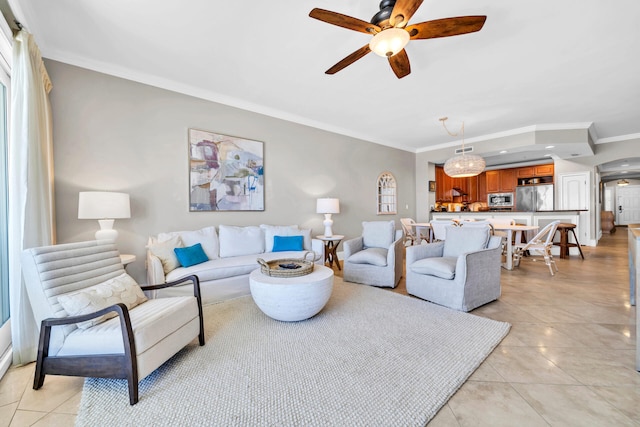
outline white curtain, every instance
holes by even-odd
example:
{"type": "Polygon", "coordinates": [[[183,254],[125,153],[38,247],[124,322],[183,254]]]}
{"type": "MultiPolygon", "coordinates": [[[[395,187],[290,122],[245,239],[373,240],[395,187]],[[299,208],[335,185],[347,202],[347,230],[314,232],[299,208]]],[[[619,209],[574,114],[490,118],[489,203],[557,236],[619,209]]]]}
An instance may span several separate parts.
{"type": "Polygon", "coordinates": [[[53,167],[51,110],[48,94],[52,87],[38,48],[31,34],[22,29],[14,38],[11,84],[11,102],[9,136],[9,224],[10,300],[13,358],[15,364],[24,364],[36,359],[38,339],[38,330],[23,282],[19,255],[23,249],[55,243],[55,227],[53,185],[53,167]]]}

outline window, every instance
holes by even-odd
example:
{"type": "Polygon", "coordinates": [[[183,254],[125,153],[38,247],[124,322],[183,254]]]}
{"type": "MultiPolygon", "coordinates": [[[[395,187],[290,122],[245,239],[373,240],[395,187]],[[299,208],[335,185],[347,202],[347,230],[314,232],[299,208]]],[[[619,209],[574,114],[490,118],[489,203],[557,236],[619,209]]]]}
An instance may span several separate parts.
{"type": "Polygon", "coordinates": [[[9,101],[11,48],[11,32],[0,12],[0,378],[11,364],[12,356],[10,349],[11,341],[9,301],[8,241],[8,119],[9,101]]]}
{"type": "Polygon", "coordinates": [[[393,175],[389,172],[385,172],[380,174],[377,181],[377,215],[395,214],[397,213],[396,188],[396,181],[393,175]]]}

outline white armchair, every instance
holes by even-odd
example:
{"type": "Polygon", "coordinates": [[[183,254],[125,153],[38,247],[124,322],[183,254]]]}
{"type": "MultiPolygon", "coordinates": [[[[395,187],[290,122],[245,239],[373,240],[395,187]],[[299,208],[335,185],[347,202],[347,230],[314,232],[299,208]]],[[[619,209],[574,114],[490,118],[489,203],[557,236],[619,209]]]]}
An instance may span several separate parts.
{"type": "Polygon", "coordinates": [[[412,295],[453,309],[467,312],[496,299],[501,295],[500,277],[501,273],[501,247],[502,237],[491,236],[489,226],[482,227],[462,227],[448,226],[446,230],[446,241],[423,245],[406,247],[406,278],[407,292],[412,295]]]}
{"type": "Polygon", "coordinates": [[[399,282],[402,275],[404,257],[403,242],[403,230],[395,230],[395,221],[373,221],[371,222],[363,222],[363,235],[359,237],[345,241],[343,245],[344,260],[343,267],[343,277],[345,281],[365,284],[374,286],[395,288],[399,282]]]}
{"type": "Polygon", "coordinates": [[[33,389],[42,387],[46,374],[128,379],[130,405],[138,402],[138,381],[148,375],[197,337],[200,345],[204,345],[204,331],[198,276],[189,276],[173,283],[144,287],[140,287],[125,272],[115,245],[111,242],[102,240],[32,248],[23,251],[21,259],[26,288],[40,332],[40,336],[33,389]],[[193,286],[193,295],[148,300],[142,292],[179,284],[190,281],[193,286]]]}

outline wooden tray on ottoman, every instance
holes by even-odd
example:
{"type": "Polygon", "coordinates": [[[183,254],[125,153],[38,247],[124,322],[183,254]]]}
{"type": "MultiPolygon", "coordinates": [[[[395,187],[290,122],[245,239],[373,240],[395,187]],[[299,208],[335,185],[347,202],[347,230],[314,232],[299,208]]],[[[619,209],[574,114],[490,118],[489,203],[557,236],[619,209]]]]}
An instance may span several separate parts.
{"type": "Polygon", "coordinates": [[[261,265],[261,273],[273,277],[296,277],[309,274],[313,271],[314,265],[313,261],[314,253],[310,251],[306,251],[301,259],[290,258],[273,260],[268,262],[261,258],[257,258],[257,262],[261,265]],[[285,268],[280,265],[286,265],[297,266],[299,267],[285,268]],[[308,255],[311,255],[311,260],[307,260],[308,255]]]}

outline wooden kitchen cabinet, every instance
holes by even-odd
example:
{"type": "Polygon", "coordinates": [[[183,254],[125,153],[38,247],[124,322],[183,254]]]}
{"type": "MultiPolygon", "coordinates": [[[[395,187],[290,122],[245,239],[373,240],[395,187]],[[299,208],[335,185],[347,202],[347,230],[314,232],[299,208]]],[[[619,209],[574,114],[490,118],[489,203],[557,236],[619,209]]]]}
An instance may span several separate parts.
{"type": "Polygon", "coordinates": [[[487,193],[491,193],[500,192],[501,188],[500,171],[498,170],[486,171],[486,189],[487,193]]]}
{"type": "Polygon", "coordinates": [[[482,201],[478,199],[478,176],[475,176],[473,177],[466,178],[466,182],[467,186],[466,190],[467,196],[467,201],[471,202],[482,201]]]}
{"type": "Polygon", "coordinates": [[[536,177],[549,176],[555,175],[554,174],[554,164],[547,164],[545,165],[538,165],[534,167],[534,172],[536,177]]]}
{"type": "Polygon", "coordinates": [[[500,173],[500,192],[514,192],[517,182],[516,173],[516,169],[504,169],[499,171],[500,173]]]}
{"type": "Polygon", "coordinates": [[[486,171],[477,176],[464,178],[452,178],[445,174],[442,167],[437,166],[435,169],[436,175],[436,201],[441,202],[460,202],[464,201],[470,203],[479,201],[486,202],[488,193],[510,192],[514,192],[517,184],[517,168],[501,170],[486,171]],[[465,197],[459,196],[454,198],[453,193],[454,188],[459,190],[465,197]]]}
{"type": "Polygon", "coordinates": [[[543,164],[545,165],[540,165],[525,167],[517,168],[517,178],[526,178],[539,177],[552,176],[554,173],[554,164],[543,164]]]}
{"type": "Polygon", "coordinates": [[[451,190],[453,186],[452,183],[452,178],[447,175],[442,167],[436,167],[436,202],[449,202],[453,201],[452,194],[451,190]]]}
{"type": "Polygon", "coordinates": [[[532,166],[528,167],[522,167],[517,169],[517,177],[520,178],[526,178],[533,177],[535,172],[534,173],[534,168],[535,167],[532,166]]]}
{"type": "Polygon", "coordinates": [[[477,201],[483,202],[487,202],[488,198],[487,199],[486,178],[486,173],[484,172],[477,176],[477,201]]]}
{"type": "Polygon", "coordinates": [[[514,167],[510,169],[506,169],[486,171],[486,193],[514,192],[517,184],[517,171],[514,167]]]}

